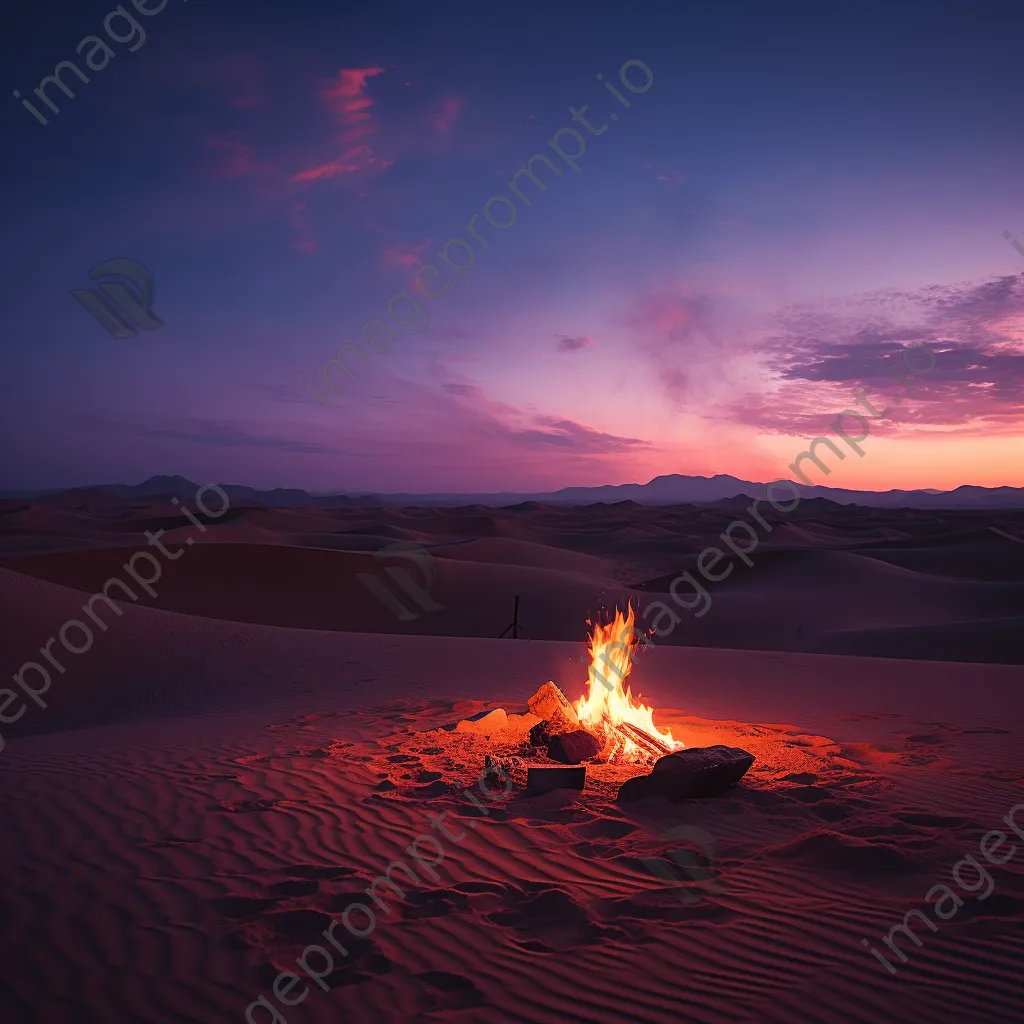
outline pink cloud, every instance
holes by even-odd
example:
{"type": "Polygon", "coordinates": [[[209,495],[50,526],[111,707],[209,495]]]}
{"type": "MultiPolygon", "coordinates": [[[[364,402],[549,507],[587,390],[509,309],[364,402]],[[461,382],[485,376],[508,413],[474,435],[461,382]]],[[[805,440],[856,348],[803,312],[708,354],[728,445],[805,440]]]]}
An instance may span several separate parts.
{"type": "Polygon", "coordinates": [[[696,303],[693,299],[680,294],[662,293],[641,296],[626,316],[625,323],[630,326],[640,328],[655,328],[666,333],[692,322],[696,314],[696,303]]]}
{"type": "Polygon", "coordinates": [[[422,262],[417,253],[434,243],[432,239],[428,239],[420,243],[413,245],[399,243],[385,247],[381,254],[381,265],[386,268],[421,266],[422,262]]]}
{"type": "Polygon", "coordinates": [[[914,292],[879,291],[853,297],[840,315],[801,304],[779,311],[777,333],[757,341],[757,348],[768,372],[774,376],[772,397],[743,396],[732,410],[732,418],[772,433],[820,433],[833,411],[848,406],[855,388],[866,388],[871,402],[891,410],[872,432],[895,433],[908,428],[955,429],[959,436],[1019,436],[1024,425],[1024,274],[971,283],[927,286],[914,292]],[[917,351],[905,366],[902,350],[917,351]]]}
{"type": "Polygon", "coordinates": [[[681,286],[658,287],[638,295],[624,314],[616,319],[634,335],[638,350],[651,365],[666,397],[677,406],[685,404],[691,408],[696,401],[706,402],[709,392],[719,393],[734,388],[737,371],[730,358],[737,349],[729,298],[730,288],[719,285],[709,288],[681,286]]]}
{"type": "Polygon", "coordinates": [[[456,96],[445,100],[442,104],[440,112],[436,114],[433,120],[433,126],[436,134],[448,135],[455,120],[461,111],[464,101],[456,96]]]}
{"type": "Polygon", "coordinates": [[[451,382],[441,385],[443,394],[456,396],[461,401],[453,405],[445,405],[445,418],[448,423],[470,428],[468,436],[476,440],[486,438],[493,450],[499,446],[511,451],[523,449],[539,452],[554,451],[581,457],[619,455],[653,448],[649,440],[614,435],[560,416],[529,413],[503,401],[490,398],[484,388],[474,383],[451,382]]]}
{"type": "Polygon", "coordinates": [[[321,92],[320,97],[339,123],[341,130],[337,139],[338,155],[332,159],[302,170],[293,175],[292,181],[298,183],[323,180],[340,175],[349,175],[370,171],[378,173],[391,165],[392,161],[381,159],[367,140],[379,130],[371,111],[374,102],[365,92],[369,78],[383,73],[385,69],[378,67],[339,69],[336,79],[321,92]]]}
{"type": "Polygon", "coordinates": [[[642,169],[654,172],[653,178],[660,183],[667,189],[672,189],[683,183],[686,179],[682,172],[676,169],[661,168],[651,164],[643,164],[642,169]]]}
{"type": "Polygon", "coordinates": [[[372,151],[368,146],[355,148],[345,155],[349,160],[335,161],[309,168],[294,175],[292,179],[296,183],[327,179],[340,174],[354,173],[364,169],[373,162],[372,151]],[[364,158],[370,156],[369,160],[352,158],[364,158]]]}

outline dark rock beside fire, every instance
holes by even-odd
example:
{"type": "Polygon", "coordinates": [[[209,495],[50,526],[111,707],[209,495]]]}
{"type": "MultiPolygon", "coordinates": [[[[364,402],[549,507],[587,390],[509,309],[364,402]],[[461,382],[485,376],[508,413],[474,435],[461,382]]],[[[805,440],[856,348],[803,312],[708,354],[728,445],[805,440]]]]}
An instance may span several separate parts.
{"type": "Polygon", "coordinates": [[[502,757],[498,756],[485,755],[485,769],[494,769],[509,775],[522,764],[520,758],[513,756],[502,757]]]}
{"type": "Polygon", "coordinates": [[[572,732],[562,733],[550,737],[547,746],[548,757],[565,764],[575,765],[598,754],[603,746],[601,741],[585,730],[577,730],[572,732]]]}
{"type": "Polygon", "coordinates": [[[530,745],[536,748],[547,747],[551,738],[551,734],[549,730],[549,721],[543,720],[531,728],[529,734],[529,741],[530,745]]]}
{"type": "Polygon", "coordinates": [[[649,775],[634,777],[620,787],[616,799],[621,803],[653,796],[661,796],[676,802],[689,798],[717,796],[739,782],[754,762],[754,756],[745,750],[722,745],[684,749],[660,758],[649,775]]]}

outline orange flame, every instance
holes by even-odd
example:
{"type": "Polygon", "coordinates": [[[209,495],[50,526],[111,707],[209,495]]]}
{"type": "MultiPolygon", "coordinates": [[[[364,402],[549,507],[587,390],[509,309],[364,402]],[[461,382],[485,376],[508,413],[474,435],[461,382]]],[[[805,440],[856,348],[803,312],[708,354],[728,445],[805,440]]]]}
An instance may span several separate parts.
{"type": "Polygon", "coordinates": [[[631,762],[651,760],[650,753],[617,730],[616,726],[627,723],[658,739],[671,750],[681,749],[686,745],[674,739],[670,730],[661,731],[653,723],[653,709],[634,698],[625,682],[632,668],[632,655],[634,644],[634,614],[630,602],[625,616],[617,608],[614,620],[605,626],[595,623],[590,639],[591,663],[589,671],[589,693],[576,702],[575,707],[581,726],[606,742],[601,757],[608,761],[631,762]]]}

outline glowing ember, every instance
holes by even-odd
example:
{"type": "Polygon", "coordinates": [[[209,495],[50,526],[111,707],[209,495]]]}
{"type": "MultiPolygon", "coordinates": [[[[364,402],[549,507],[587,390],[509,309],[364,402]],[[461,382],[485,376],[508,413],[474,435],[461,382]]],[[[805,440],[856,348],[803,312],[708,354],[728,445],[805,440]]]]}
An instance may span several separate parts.
{"type": "Polygon", "coordinates": [[[605,745],[600,756],[607,761],[626,762],[649,761],[653,752],[633,740],[617,727],[626,726],[626,731],[638,730],[662,744],[668,752],[684,748],[685,744],[674,739],[669,730],[661,731],[653,723],[653,710],[634,698],[625,682],[631,670],[632,653],[634,642],[634,613],[629,603],[625,617],[617,608],[614,621],[604,626],[594,623],[594,631],[590,638],[591,663],[589,671],[589,693],[576,702],[575,709],[582,727],[604,741],[605,745]]]}

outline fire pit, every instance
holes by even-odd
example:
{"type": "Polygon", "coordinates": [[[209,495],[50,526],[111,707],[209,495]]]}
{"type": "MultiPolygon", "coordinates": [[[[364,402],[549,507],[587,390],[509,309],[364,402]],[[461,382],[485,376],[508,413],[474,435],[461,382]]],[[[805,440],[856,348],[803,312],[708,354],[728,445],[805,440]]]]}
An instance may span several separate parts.
{"type": "Polygon", "coordinates": [[[538,738],[552,741],[543,744],[555,759],[569,763],[591,758],[610,763],[645,763],[684,747],[668,730],[662,731],[654,724],[653,710],[635,697],[626,682],[632,668],[632,654],[638,642],[634,632],[634,614],[630,604],[625,614],[616,609],[615,618],[607,625],[595,624],[590,639],[589,691],[572,705],[553,682],[546,683],[529,701],[530,711],[544,720],[546,729],[536,730],[538,738]],[[584,756],[569,760],[575,750],[588,751],[584,756]],[[598,744],[592,750],[579,734],[598,744]]]}
{"type": "MultiPolygon", "coordinates": [[[[529,713],[508,716],[501,708],[457,724],[458,731],[475,732],[495,740],[519,739],[522,753],[532,758],[528,768],[527,790],[541,792],[556,788],[583,789],[586,768],[555,768],[551,762],[568,765],[600,764],[637,767],[638,772],[628,773],[617,798],[624,801],[658,794],[676,800],[692,796],[712,796],[738,782],[755,758],[743,749],[720,746],[689,749],[667,729],[659,729],[654,722],[654,710],[635,697],[626,681],[631,672],[633,653],[638,644],[631,604],[624,613],[617,608],[613,620],[605,625],[594,623],[590,640],[590,661],[587,692],[572,704],[553,681],[546,682],[528,701],[529,713]]],[[[494,758],[494,762],[505,768],[520,767],[520,758],[494,758]]]]}

